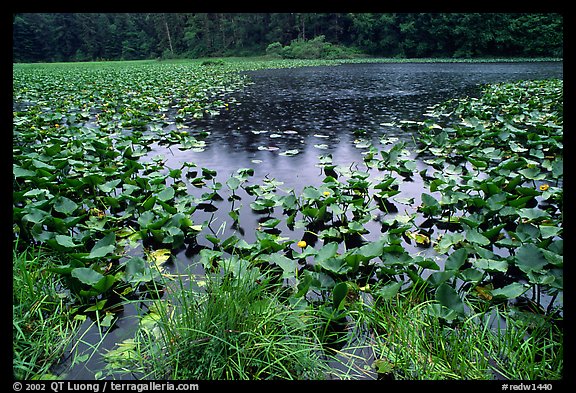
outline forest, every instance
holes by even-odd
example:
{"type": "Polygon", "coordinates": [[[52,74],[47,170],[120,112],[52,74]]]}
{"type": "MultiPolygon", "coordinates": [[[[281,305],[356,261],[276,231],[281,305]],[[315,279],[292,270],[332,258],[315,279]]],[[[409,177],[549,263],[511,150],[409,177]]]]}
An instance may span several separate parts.
{"type": "MultiPolygon", "coordinates": [[[[269,54],[299,57],[286,51],[276,51],[289,45],[315,40],[322,45],[340,49],[332,54],[408,58],[437,57],[450,58],[541,57],[563,57],[563,19],[561,14],[551,13],[21,13],[13,15],[13,63],[195,58],[227,56],[258,56],[269,54]]],[[[326,57],[319,52],[316,57],[326,57]]]]}

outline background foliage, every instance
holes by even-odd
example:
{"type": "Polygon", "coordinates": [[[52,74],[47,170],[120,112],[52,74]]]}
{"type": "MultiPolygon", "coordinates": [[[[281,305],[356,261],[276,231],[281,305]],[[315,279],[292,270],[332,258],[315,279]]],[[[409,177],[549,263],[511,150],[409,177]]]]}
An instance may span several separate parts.
{"type": "Polygon", "coordinates": [[[288,47],[294,40],[305,41],[324,35],[326,43],[353,48],[369,55],[399,57],[447,57],[464,58],[487,57],[563,57],[563,15],[551,13],[340,13],[21,13],[13,15],[13,62],[39,62],[117,60],[218,56],[244,56],[265,54],[268,45],[275,43],[288,47]]]}

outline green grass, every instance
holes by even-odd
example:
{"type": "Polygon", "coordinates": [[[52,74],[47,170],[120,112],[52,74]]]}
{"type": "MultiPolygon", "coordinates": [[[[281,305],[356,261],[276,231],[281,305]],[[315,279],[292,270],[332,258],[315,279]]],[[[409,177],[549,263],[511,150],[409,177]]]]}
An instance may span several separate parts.
{"type": "Polygon", "coordinates": [[[563,378],[563,355],[562,330],[548,320],[534,316],[529,317],[536,323],[529,324],[522,320],[531,314],[520,315],[495,308],[490,314],[475,314],[465,319],[449,322],[435,315],[432,308],[435,302],[418,298],[413,290],[392,299],[381,301],[354,313],[357,324],[372,331],[372,341],[368,344],[374,352],[375,364],[386,365],[386,369],[396,379],[419,380],[461,380],[465,379],[482,380],[499,378],[525,380],[554,380],[563,378]]]}
{"type": "Polygon", "coordinates": [[[533,315],[496,309],[488,313],[479,313],[449,321],[437,316],[433,308],[439,304],[412,289],[399,293],[395,298],[373,302],[359,299],[347,300],[348,318],[340,330],[325,334],[326,322],[316,308],[288,304],[281,294],[286,288],[270,283],[262,274],[257,278],[245,272],[240,276],[208,276],[205,281],[193,281],[190,288],[181,278],[172,283],[173,293],[167,300],[154,302],[142,319],[136,337],[120,344],[107,355],[109,373],[137,373],[139,378],[170,379],[234,380],[293,379],[301,380],[336,379],[457,380],[486,380],[499,379],[556,380],[562,378],[563,370],[562,330],[550,321],[533,315]]]}
{"type": "Polygon", "coordinates": [[[207,276],[201,281],[193,281],[191,288],[185,284],[191,277],[177,279],[172,285],[174,295],[165,300],[155,302],[141,320],[140,327],[134,339],[129,339],[107,354],[111,372],[122,370],[137,371],[142,378],[166,379],[219,380],[322,379],[329,371],[328,365],[322,359],[321,345],[315,333],[319,330],[318,321],[309,309],[301,309],[288,304],[282,300],[278,286],[259,273],[256,268],[237,276],[230,274],[207,276]]]}
{"type": "Polygon", "coordinates": [[[13,371],[15,379],[24,379],[45,378],[49,376],[51,367],[57,364],[71,340],[77,325],[70,317],[70,313],[65,303],[67,296],[63,291],[60,281],[60,276],[47,270],[50,263],[50,257],[39,250],[29,249],[19,253],[16,246],[13,252],[13,371]]]}

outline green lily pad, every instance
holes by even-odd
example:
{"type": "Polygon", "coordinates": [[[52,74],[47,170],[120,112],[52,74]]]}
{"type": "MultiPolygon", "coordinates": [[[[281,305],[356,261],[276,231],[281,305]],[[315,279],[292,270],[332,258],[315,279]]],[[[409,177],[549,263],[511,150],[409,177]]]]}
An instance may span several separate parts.
{"type": "Polygon", "coordinates": [[[520,296],[528,290],[529,286],[519,283],[512,283],[502,288],[496,289],[491,291],[491,296],[499,298],[512,299],[520,296]]]}
{"type": "Polygon", "coordinates": [[[523,272],[527,273],[533,271],[538,271],[548,264],[548,261],[540,248],[533,244],[525,244],[518,249],[516,253],[515,260],[516,264],[523,272]]]}
{"type": "Polygon", "coordinates": [[[436,291],[436,299],[441,305],[446,307],[451,310],[452,310],[461,315],[464,315],[464,304],[461,298],[455,290],[449,285],[444,283],[439,286],[436,291]]]}
{"type": "Polygon", "coordinates": [[[80,267],[82,268],[76,268],[71,271],[71,275],[79,280],[83,283],[91,286],[99,282],[104,276],[100,273],[97,272],[90,268],[86,268],[80,267]]]}
{"type": "Polygon", "coordinates": [[[159,200],[165,202],[170,200],[174,198],[175,194],[175,192],[174,188],[170,187],[166,187],[160,193],[159,192],[157,196],[159,200]]]}
{"type": "Polygon", "coordinates": [[[103,257],[110,254],[114,251],[116,246],[115,241],[116,238],[115,233],[111,232],[97,242],[92,248],[90,253],[88,257],[90,259],[103,257]]]}
{"type": "Polygon", "coordinates": [[[68,215],[72,213],[78,208],[78,204],[66,197],[60,196],[55,201],[54,206],[54,210],[55,210],[61,213],[68,215]]]}
{"type": "Polygon", "coordinates": [[[283,271],[282,278],[291,278],[295,277],[298,264],[296,260],[290,259],[283,255],[274,253],[266,256],[265,259],[274,264],[279,266],[283,271]]]}

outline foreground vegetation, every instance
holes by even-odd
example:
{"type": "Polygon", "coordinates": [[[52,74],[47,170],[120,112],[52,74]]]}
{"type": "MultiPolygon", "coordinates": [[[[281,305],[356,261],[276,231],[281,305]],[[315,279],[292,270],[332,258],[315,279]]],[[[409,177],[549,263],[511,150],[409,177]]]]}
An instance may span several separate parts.
{"type": "Polygon", "coordinates": [[[51,264],[51,256],[43,254],[39,249],[29,249],[23,252],[14,252],[13,259],[13,306],[12,310],[13,318],[13,361],[14,377],[18,379],[29,379],[49,373],[51,367],[61,359],[70,343],[74,337],[78,324],[73,318],[73,314],[67,306],[67,296],[61,282],[62,278],[47,271],[51,264]]]}
{"type": "MultiPolygon", "coordinates": [[[[196,62],[21,66],[14,69],[13,219],[14,239],[14,311],[40,297],[49,303],[35,318],[59,315],[55,337],[41,332],[47,325],[31,325],[39,340],[20,334],[31,315],[15,317],[15,376],[44,375],[58,355],[36,355],[37,361],[24,359],[24,339],[33,348],[70,336],[72,316],[91,314],[104,328],[115,324],[117,304],[133,304],[142,314],[138,332],[106,355],[109,365],[99,376],[129,373],[139,378],[258,379],[386,378],[407,379],[559,379],[563,371],[562,320],[563,268],[563,121],[562,80],[536,81],[485,86],[481,97],[456,99],[431,107],[424,121],[405,120],[395,125],[418,133],[417,159],[410,154],[405,143],[383,136],[378,147],[358,132],[355,146],[364,151],[363,162],[335,166],[329,153],[317,158],[323,177],[318,184],[306,185],[300,194],[281,188],[277,179],[254,179],[252,168],[240,168],[222,183],[214,170],[186,162],[173,169],[147,156],[153,142],[201,153],[209,136],[186,129],[187,120],[215,115],[236,103],[226,94],[249,82],[237,73],[238,69],[293,65],[285,60],[274,63],[223,63],[216,67],[196,62]],[[205,222],[195,222],[196,210],[224,199],[240,200],[262,219],[252,244],[235,234],[223,239],[205,222]],[[205,273],[201,276],[168,270],[172,257],[184,250],[195,249],[196,260],[205,273]],[[419,199],[403,197],[402,184],[419,175],[426,185],[419,199]],[[49,283],[31,289],[31,274],[50,278],[49,283]],[[377,222],[382,234],[370,234],[365,227],[377,222]],[[196,247],[201,236],[211,247],[196,247]],[[434,249],[434,256],[413,251],[434,249]]],[[[227,214],[236,224],[242,215],[233,202],[227,214]]]]}

